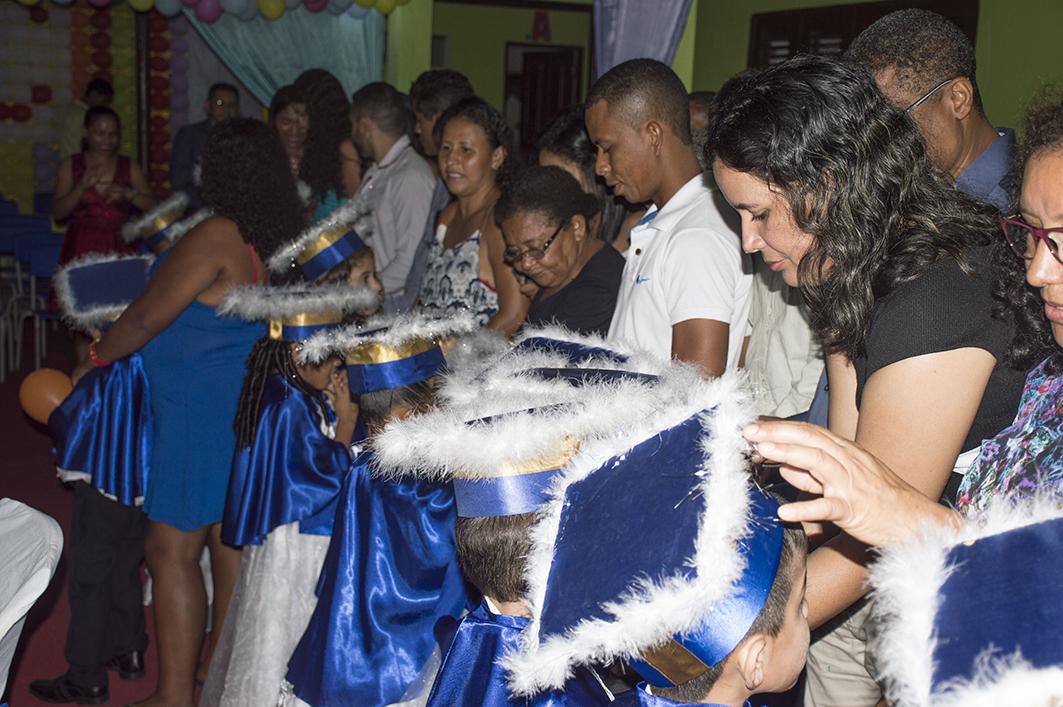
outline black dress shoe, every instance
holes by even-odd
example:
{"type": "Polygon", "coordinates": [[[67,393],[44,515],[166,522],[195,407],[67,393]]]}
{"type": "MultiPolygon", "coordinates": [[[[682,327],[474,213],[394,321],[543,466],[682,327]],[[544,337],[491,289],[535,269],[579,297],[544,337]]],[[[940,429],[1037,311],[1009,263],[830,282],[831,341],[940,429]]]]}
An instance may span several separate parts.
{"type": "Polygon", "coordinates": [[[80,686],[70,682],[65,675],[54,679],[37,680],[30,683],[29,690],[36,698],[48,703],[57,704],[74,703],[84,705],[96,705],[103,704],[109,700],[109,694],[107,686],[80,686]]]}
{"type": "Polygon", "coordinates": [[[106,663],[106,668],[111,671],[117,672],[120,678],[127,681],[138,680],[145,676],[144,663],[144,655],[142,651],[132,651],[125,654],[116,656],[106,663]]]}

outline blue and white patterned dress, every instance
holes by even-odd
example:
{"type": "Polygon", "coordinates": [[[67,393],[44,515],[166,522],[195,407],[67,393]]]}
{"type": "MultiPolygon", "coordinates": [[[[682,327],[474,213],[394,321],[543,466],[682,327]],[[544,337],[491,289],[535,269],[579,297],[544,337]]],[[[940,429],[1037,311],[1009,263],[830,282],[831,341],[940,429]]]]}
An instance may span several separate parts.
{"type": "Polygon", "coordinates": [[[497,293],[481,280],[479,273],[479,263],[481,232],[478,230],[465,240],[449,249],[443,246],[447,226],[440,224],[437,229],[434,241],[431,245],[420,293],[420,310],[428,315],[445,316],[460,312],[471,312],[479,325],[484,325],[498,310],[497,293]]]}

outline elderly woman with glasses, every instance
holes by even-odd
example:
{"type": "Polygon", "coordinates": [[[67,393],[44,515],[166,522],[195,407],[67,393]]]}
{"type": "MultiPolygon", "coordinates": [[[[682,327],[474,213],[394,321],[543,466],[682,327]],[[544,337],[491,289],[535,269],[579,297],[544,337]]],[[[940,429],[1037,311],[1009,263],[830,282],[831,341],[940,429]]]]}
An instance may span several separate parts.
{"type": "Polygon", "coordinates": [[[535,166],[521,173],[506,187],[496,207],[496,216],[506,244],[505,259],[517,272],[539,287],[530,305],[526,319],[527,324],[559,324],[573,331],[606,336],[616,302],[624,264],[623,256],[594,235],[593,226],[601,204],[595,195],[584,191],[578,181],[563,168],[551,166],[535,166]]]}
{"type": "Polygon", "coordinates": [[[831,521],[868,544],[889,545],[909,535],[914,527],[933,518],[941,523],[958,522],[962,516],[980,513],[992,499],[1003,496],[1013,499],[1050,493],[1063,498],[1063,262],[1060,252],[1063,236],[1063,92],[1043,94],[1028,110],[1019,157],[1022,184],[1016,215],[1001,220],[1009,249],[999,248],[994,285],[1000,313],[1011,309],[1017,326],[1007,355],[1020,366],[1032,366],[1016,417],[1008,427],[982,443],[978,457],[966,473],[960,486],[956,512],[928,500],[868,452],[822,429],[793,423],[762,423],[746,432],[764,457],[786,464],[782,474],[797,487],[822,497],[782,507],[779,515],[790,521],[831,521]]]}
{"type": "MultiPolygon", "coordinates": [[[[812,326],[828,353],[830,430],[842,439],[852,440],[886,463],[927,499],[953,501],[962,476],[981,443],[1011,421],[1022,390],[1024,375],[1006,355],[1013,328],[1010,319],[995,319],[989,271],[993,242],[1001,240],[995,211],[958,191],[931,165],[923,140],[911,118],[887,103],[869,75],[857,67],[817,57],[799,57],[765,71],[732,79],[721,89],[707,147],[719,188],[741,217],[743,248],[762,254],[766,263],[806,297],[812,326]]],[[[868,548],[851,535],[823,528],[810,528],[815,549],[808,557],[808,599],[810,624],[824,629],[809,654],[805,704],[875,705],[882,695],[865,662],[868,548]]]]}

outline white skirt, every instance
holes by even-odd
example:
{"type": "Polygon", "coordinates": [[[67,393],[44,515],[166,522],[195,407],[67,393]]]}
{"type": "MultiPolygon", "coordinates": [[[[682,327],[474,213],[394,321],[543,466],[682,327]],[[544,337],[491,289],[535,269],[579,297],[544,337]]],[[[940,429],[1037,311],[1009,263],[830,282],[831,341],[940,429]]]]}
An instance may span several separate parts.
{"type": "Polygon", "coordinates": [[[240,573],[200,699],[200,707],[271,707],[278,704],[289,660],[309,621],[317,601],[315,591],[330,537],[300,534],[298,521],[273,529],[261,545],[244,547],[240,573]]]}

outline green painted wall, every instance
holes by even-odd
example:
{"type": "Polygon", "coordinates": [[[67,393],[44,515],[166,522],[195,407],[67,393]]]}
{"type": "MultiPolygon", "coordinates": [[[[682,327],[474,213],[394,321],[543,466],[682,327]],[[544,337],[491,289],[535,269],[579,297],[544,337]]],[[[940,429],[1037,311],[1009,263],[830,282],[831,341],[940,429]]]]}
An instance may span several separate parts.
{"type": "MultiPolygon", "coordinates": [[[[432,13],[432,34],[448,36],[448,54],[446,67],[460,71],[468,77],[477,93],[496,107],[501,107],[504,97],[505,47],[507,42],[531,43],[533,20],[536,10],[512,7],[471,5],[436,1],[432,13]]],[[[581,88],[586,93],[590,60],[589,47],[591,27],[591,13],[583,11],[553,11],[548,11],[551,36],[550,41],[543,44],[577,46],[583,49],[584,76],[581,88]]],[[[590,4],[589,0],[578,4],[590,4]]]]}
{"type": "MultiPolygon", "coordinates": [[[[976,49],[979,84],[988,116],[997,125],[1014,126],[1019,123],[1023,104],[1044,82],[1063,83],[1063,66],[1058,53],[1059,31],[1063,24],[1063,2],[1036,0],[981,0],[976,49]]],[[[695,51],[694,88],[714,91],[730,76],[746,67],[751,17],[754,13],[839,4],[838,0],[745,0],[741,2],[704,2],[696,16],[697,36],[695,51]]]]}
{"type": "Polygon", "coordinates": [[[398,7],[388,15],[386,30],[387,38],[384,67],[384,79],[403,92],[407,92],[414,79],[422,72],[430,68],[432,13],[434,5],[433,0],[412,0],[405,5],[398,7]]]}

